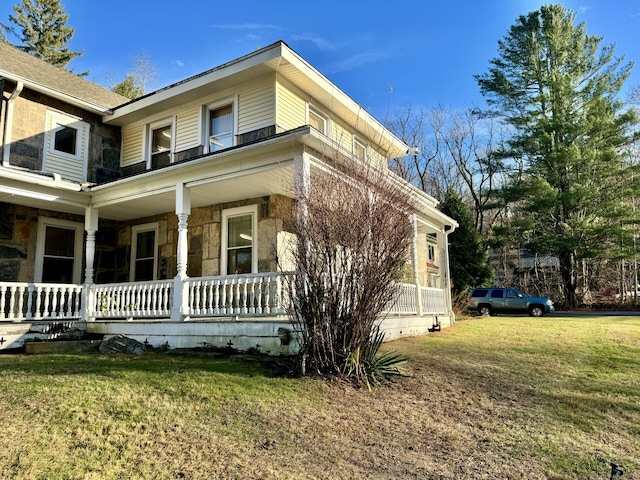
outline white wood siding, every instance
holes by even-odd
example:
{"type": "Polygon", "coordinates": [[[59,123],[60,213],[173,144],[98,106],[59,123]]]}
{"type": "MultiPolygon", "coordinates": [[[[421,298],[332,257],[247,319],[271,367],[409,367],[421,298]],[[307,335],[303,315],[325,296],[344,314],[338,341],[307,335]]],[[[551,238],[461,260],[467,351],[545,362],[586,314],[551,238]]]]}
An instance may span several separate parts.
{"type": "Polygon", "coordinates": [[[244,133],[275,124],[275,90],[273,77],[270,77],[268,83],[264,83],[241,91],[239,95],[238,106],[238,133],[244,133]]]}
{"type": "Polygon", "coordinates": [[[276,85],[277,101],[276,124],[284,130],[291,130],[302,126],[306,124],[306,103],[304,99],[285,86],[278,82],[276,85]]]}
{"type": "Polygon", "coordinates": [[[140,162],[144,160],[143,141],[145,126],[141,125],[122,130],[122,142],[121,165],[124,166],[140,162]]]}
{"type": "Polygon", "coordinates": [[[176,128],[175,151],[177,152],[200,145],[201,144],[200,125],[200,120],[202,113],[202,107],[194,106],[179,111],[177,115],[176,128]]]}
{"type": "Polygon", "coordinates": [[[353,141],[353,134],[343,126],[334,120],[331,123],[331,128],[330,139],[334,142],[340,147],[346,151],[352,153],[353,141]]]}

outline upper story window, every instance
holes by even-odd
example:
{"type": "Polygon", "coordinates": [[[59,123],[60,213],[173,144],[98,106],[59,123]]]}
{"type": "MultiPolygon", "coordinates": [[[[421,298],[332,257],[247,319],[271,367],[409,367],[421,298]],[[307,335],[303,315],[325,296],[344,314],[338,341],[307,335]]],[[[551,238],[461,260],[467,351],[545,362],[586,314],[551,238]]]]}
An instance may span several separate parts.
{"type": "Polygon", "coordinates": [[[435,261],[435,247],[432,245],[428,245],[428,261],[434,263],[435,261]]]}
{"type": "Polygon", "coordinates": [[[326,135],[328,131],[328,120],[327,116],[315,108],[309,105],[308,110],[308,124],[317,130],[326,135]]]}
{"type": "Polygon", "coordinates": [[[149,124],[148,143],[148,160],[147,164],[149,168],[154,168],[172,163],[173,159],[172,155],[174,138],[174,122],[170,119],[149,124]]]}
{"type": "Polygon", "coordinates": [[[72,155],[76,155],[77,149],[78,130],[68,126],[61,126],[60,128],[54,131],[54,150],[72,155]]]}
{"type": "Polygon", "coordinates": [[[361,160],[365,160],[366,156],[366,147],[365,143],[361,141],[356,137],[354,137],[353,144],[353,152],[355,157],[361,160]]]}
{"type": "Polygon", "coordinates": [[[206,131],[205,147],[209,153],[225,149],[235,145],[236,105],[236,101],[227,101],[225,102],[219,102],[207,106],[205,116],[206,126],[205,133],[206,131]]]}
{"type": "Polygon", "coordinates": [[[90,124],[78,118],[56,111],[48,110],[46,115],[45,144],[43,159],[43,170],[59,174],[64,178],[76,181],[86,181],[87,175],[88,151],[90,124]]]}

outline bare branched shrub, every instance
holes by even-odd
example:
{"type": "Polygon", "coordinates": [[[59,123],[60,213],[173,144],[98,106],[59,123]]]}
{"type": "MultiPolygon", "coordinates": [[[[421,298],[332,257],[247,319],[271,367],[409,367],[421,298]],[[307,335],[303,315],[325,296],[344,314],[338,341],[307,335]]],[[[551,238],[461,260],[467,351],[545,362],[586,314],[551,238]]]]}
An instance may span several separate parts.
{"type": "Polygon", "coordinates": [[[316,373],[327,375],[353,376],[354,359],[367,345],[376,322],[394,299],[396,292],[396,285],[407,259],[413,233],[411,214],[415,209],[413,198],[403,184],[390,172],[372,167],[352,165],[348,167],[330,168],[319,171],[314,170],[307,189],[305,181],[299,181],[297,192],[298,206],[290,213],[287,229],[296,235],[295,247],[291,253],[296,271],[290,283],[292,300],[288,311],[302,333],[299,366],[301,373],[316,373]]]}

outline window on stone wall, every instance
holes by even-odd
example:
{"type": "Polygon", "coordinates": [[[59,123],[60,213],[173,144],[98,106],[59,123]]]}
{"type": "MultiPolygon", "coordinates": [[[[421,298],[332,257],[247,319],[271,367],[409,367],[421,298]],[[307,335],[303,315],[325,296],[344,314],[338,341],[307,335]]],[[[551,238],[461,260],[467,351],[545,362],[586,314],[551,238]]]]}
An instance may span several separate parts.
{"type": "Polygon", "coordinates": [[[257,205],[245,207],[240,207],[223,211],[222,220],[222,266],[221,271],[225,274],[236,274],[257,273],[257,205]]]}
{"type": "Polygon", "coordinates": [[[87,177],[90,124],[78,118],[56,111],[48,110],[46,114],[45,145],[42,170],[52,173],[59,174],[62,178],[75,181],[86,181],[87,177]]]}
{"type": "Polygon", "coordinates": [[[137,225],[132,228],[131,256],[130,277],[130,281],[147,281],[156,279],[157,266],[158,258],[157,254],[158,248],[157,240],[158,236],[158,223],[152,223],[150,224],[137,225]]]}
{"type": "Polygon", "coordinates": [[[81,280],[82,258],[83,225],[79,223],[50,218],[40,217],[38,223],[38,230],[36,250],[36,265],[34,276],[36,282],[50,283],[79,284],[81,280]]]}

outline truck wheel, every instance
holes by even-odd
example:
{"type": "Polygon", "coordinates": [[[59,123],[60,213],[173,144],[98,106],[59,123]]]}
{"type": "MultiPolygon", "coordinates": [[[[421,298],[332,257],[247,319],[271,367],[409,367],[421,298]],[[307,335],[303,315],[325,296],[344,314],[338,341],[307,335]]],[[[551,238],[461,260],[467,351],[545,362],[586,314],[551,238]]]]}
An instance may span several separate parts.
{"type": "Polygon", "coordinates": [[[478,308],[478,312],[480,316],[488,316],[492,315],[492,310],[491,306],[487,305],[482,305],[478,308]]]}
{"type": "Polygon", "coordinates": [[[529,311],[529,315],[535,317],[542,317],[544,314],[544,310],[541,306],[537,305],[534,305],[530,307],[529,311]]]}

